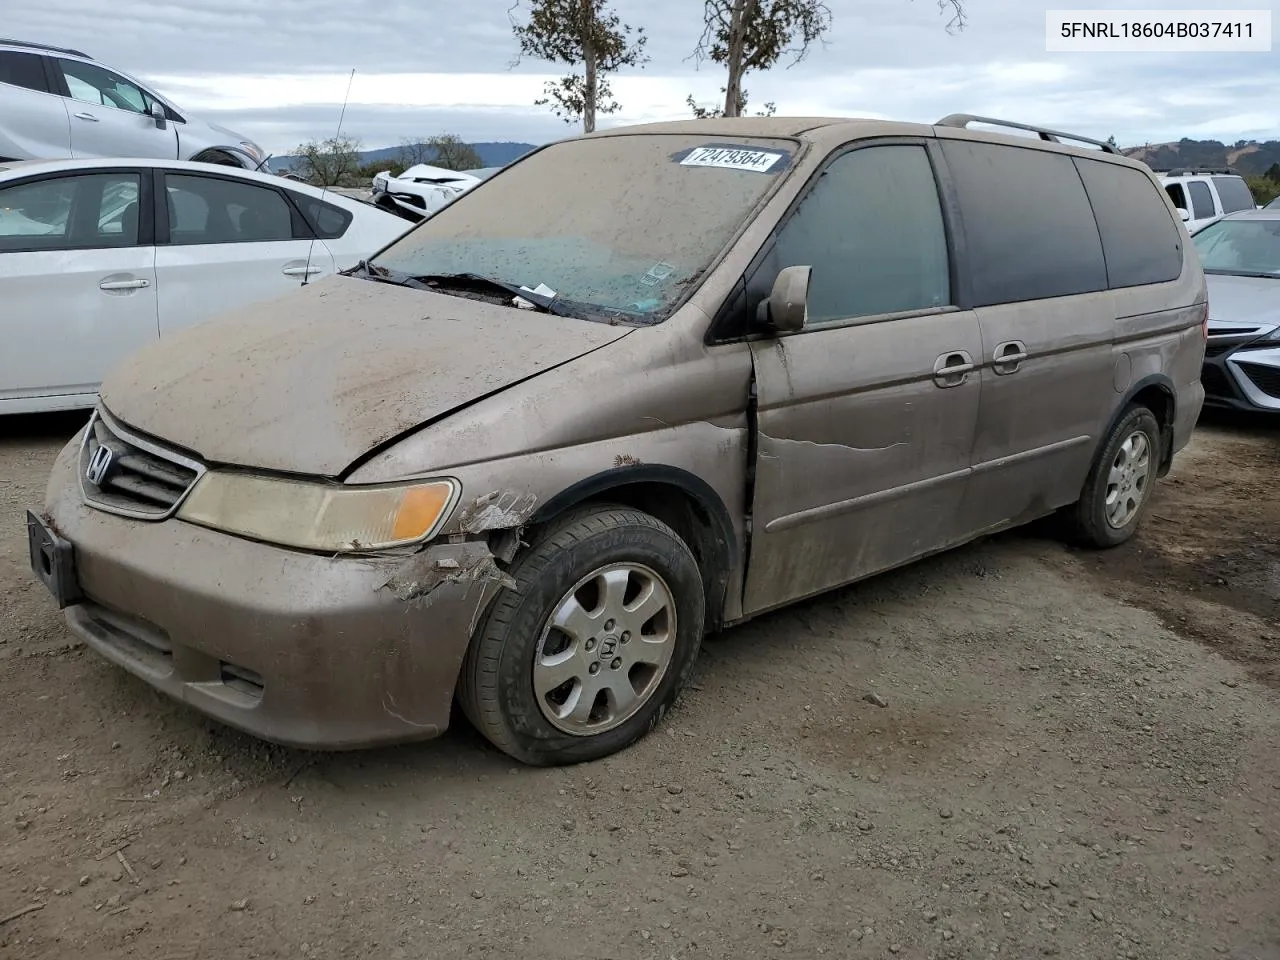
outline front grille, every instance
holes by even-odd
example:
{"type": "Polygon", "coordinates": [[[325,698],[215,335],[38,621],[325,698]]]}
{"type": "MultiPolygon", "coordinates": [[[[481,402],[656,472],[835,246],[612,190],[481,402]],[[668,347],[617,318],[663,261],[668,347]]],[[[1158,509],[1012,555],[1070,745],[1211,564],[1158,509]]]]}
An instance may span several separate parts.
{"type": "Polygon", "coordinates": [[[1239,362],[1240,369],[1260,391],[1273,398],[1280,399],[1280,368],[1245,362],[1239,362]]]}
{"type": "Polygon", "coordinates": [[[1205,364],[1202,368],[1200,379],[1206,394],[1211,397],[1228,398],[1235,398],[1235,393],[1223,371],[1215,365],[1205,364]]]}
{"type": "Polygon", "coordinates": [[[203,472],[201,464],[136,437],[95,413],[86,432],[80,459],[80,472],[83,495],[90,505],[106,511],[146,519],[161,519],[170,515],[203,472]]]}

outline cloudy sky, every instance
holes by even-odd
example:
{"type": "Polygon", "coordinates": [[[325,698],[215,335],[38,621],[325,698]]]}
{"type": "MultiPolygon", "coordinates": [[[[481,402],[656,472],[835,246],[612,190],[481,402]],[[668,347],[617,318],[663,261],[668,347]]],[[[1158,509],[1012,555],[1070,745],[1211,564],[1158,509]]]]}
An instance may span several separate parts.
{"type": "MultiPolygon", "coordinates": [[[[465,139],[546,142],[573,131],[533,101],[556,67],[529,61],[515,68],[507,0],[54,0],[43,3],[0,0],[5,35],[75,47],[152,83],[186,109],[250,135],[275,154],[285,153],[302,140],[333,135],[352,68],[355,72],[343,129],[369,147],[395,145],[402,139],[452,131],[465,139]]],[[[746,86],[753,102],[776,101],[779,114],[873,116],[928,122],[955,111],[1036,122],[1130,145],[1187,136],[1225,140],[1280,138],[1280,44],[1270,53],[1134,54],[1046,54],[1045,9],[1168,8],[1177,0],[967,0],[968,24],[963,33],[949,34],[936,0],[828,0],[835,23],[826,43],[799,66],[747,77],[746,86]]],[[[602,122],[619,123],[686,117],[685,96],[714,102],[723,77],[712,63],[698,68],[690,56],[700,31],[701,0],[613,0],[621,16],[649,33],[649,64],[613,81],[622,112],[602,122]]],[[[1271,9],[1280,24],[1278,0],[1241,0],[1231,6],[1271,9]]]]}

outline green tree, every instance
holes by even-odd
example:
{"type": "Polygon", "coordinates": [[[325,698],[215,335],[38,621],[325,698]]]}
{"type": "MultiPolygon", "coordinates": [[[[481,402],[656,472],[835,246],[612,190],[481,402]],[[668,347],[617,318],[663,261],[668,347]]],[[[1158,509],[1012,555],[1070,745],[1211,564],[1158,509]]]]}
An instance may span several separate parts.
{"type": "Polygon", "coordinates": [[[294,173],[311,183],[320,186],[351,186],[359,177],[361,166],[359,155],[361,147],[359,139],[343,135],[323,140],[312,140],[298,146],[293,150],[297,158],[291,168],[294,173]]]}
{"type": "MultiPolygon", "coordinates": [[[[832,23],[831,11],[822,0],[704,0],[703,31],[694,51],[697,62],[707,59],[726,68],[727,76],[723,108],[716,115],[730,117],[739,116],[746,103],[743,80],[747,72],[769,70],[785,57],[791,57],[788,66],[796,65],[807,56],[813,44],[823,40],[832,23]]],[[[965,0],[937,0],[939,9],[952,14],[947,24],[948,31],[963,29],[966,21],[965,0]]]]}
{"type": "Polygon", "coordinates": [[[1270,167],[1268,167],[1264,174],[1265,178],[1277,184],[1280,184],[1280,162],[1276,163],[1272,163],[1270,167]]]}
{"type": "Polygon", "coordinates": [[[472,145],[463,141],[458,135],[445,133],[429,138],[425,144],[434,165],[451,170],[464,170],[475,169],[483,166],[483,159],[472,145]]]}
{"type": "MultiPolygon", "coordinates": [[[[695,119],[704,119],[725,116],[722,106],[706,107],[696,102],[693,96],[689,95],[686,101],[695,119]]],[[[764,104],[764,110],[757,111],[754,115],[760,117],[774,116],[776,112],[776,102],[769,101],[764,104]]],[[[744,115],[748,101],[748,92],[744,89],[740,93],[736,115],[740,116],[744,115]]],[[[721,93],[725,94],[725,88],[721,88],[721,93]]]]}
{"type": "Polygon", "coordinates": [[[512,17],[512,28],[520,48],[516,63],[524,56],[569,66],[570,73],[545,85],[544,96],[534,101],[536,106],[548,106],[567,123],[581,122],[585,133],[594,132],[598,115],[616,113],[621,107],[613,98],[608,76],[625,67],[642,66],[649,61],[644,51],[647,38],[643,30],[624,23],[609,5],[609,0],[530,0],[529,22],[521,24],[512,17]]]}

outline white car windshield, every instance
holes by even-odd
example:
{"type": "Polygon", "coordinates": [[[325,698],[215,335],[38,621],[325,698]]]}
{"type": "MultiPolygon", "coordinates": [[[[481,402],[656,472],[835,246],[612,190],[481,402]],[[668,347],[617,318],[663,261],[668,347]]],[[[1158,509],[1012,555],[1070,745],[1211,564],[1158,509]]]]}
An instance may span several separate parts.
{"type": "Polygon", "coordinates": [[[1280,219],[1261,219],[1221,220],[1196,233],[1193,240],[1206,273],[1274,277],[1280,278],[1280,219]]]}
{"type": "Polygon", "coordinates": [[[660,322],[709,266],[789,166],[796,146],[790,141],[752,138],[733,143],[709,136],[635,134],[566,141],[538,151],[476,187],[422,223],[376,257],[372,265],[413,278],[470,275],[543,292],[578,306],[583,316],[600,313],[639,323],[660,322]]]}

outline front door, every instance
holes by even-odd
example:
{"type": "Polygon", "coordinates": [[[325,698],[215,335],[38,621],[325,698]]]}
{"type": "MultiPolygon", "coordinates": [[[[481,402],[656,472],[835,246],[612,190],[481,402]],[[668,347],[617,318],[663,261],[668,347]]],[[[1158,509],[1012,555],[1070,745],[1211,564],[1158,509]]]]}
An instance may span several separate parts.
{"type": "Polygon", "coordinates": [[[177,157],[178,143],[176,125],[168,121],[162,129],[149,113],[151,97],[135,84],[115,73],[95,64],[58,58],[55,62],[66,85],[70,98],[67,104],[70,119],[72,156],[77,157],[142,157],[173,159],[177,157]]]}
{"type": "Polygon", "coordinates": [[[334,270],[333,257],[323,242],[310,237],[308,227],[279,189],[230,176],[166,172],[164,176],[168,224],[167,242],[162,231],[157,254],[157,271],[160,282],[161,335],[201,322],[243,305],[284,295],[334,270]]]}
{"type": "Polygon", "coordinates": [[[110,172],[46,177],[0,188],[0,288],[5,292],[0,314],[0,400],[91,394],[114,365],[157,338],[156,280],[151,232],[149,192],[137,171],[110,172]]]}
{"type": "Polygon", "coordinates": [[[975,314],[953,307],[948,233],[927,143],[895,140],[855,148],[832,158],[781,227],[766,268],[773,273],[790,264],[812,266],[808,324],[803,331],[753,343],[758,437],[744,612],[753,613],[837,586],[953,544],[964,532],[955,520],[966,489],[978,413],[981,337],[975,314]]]}

